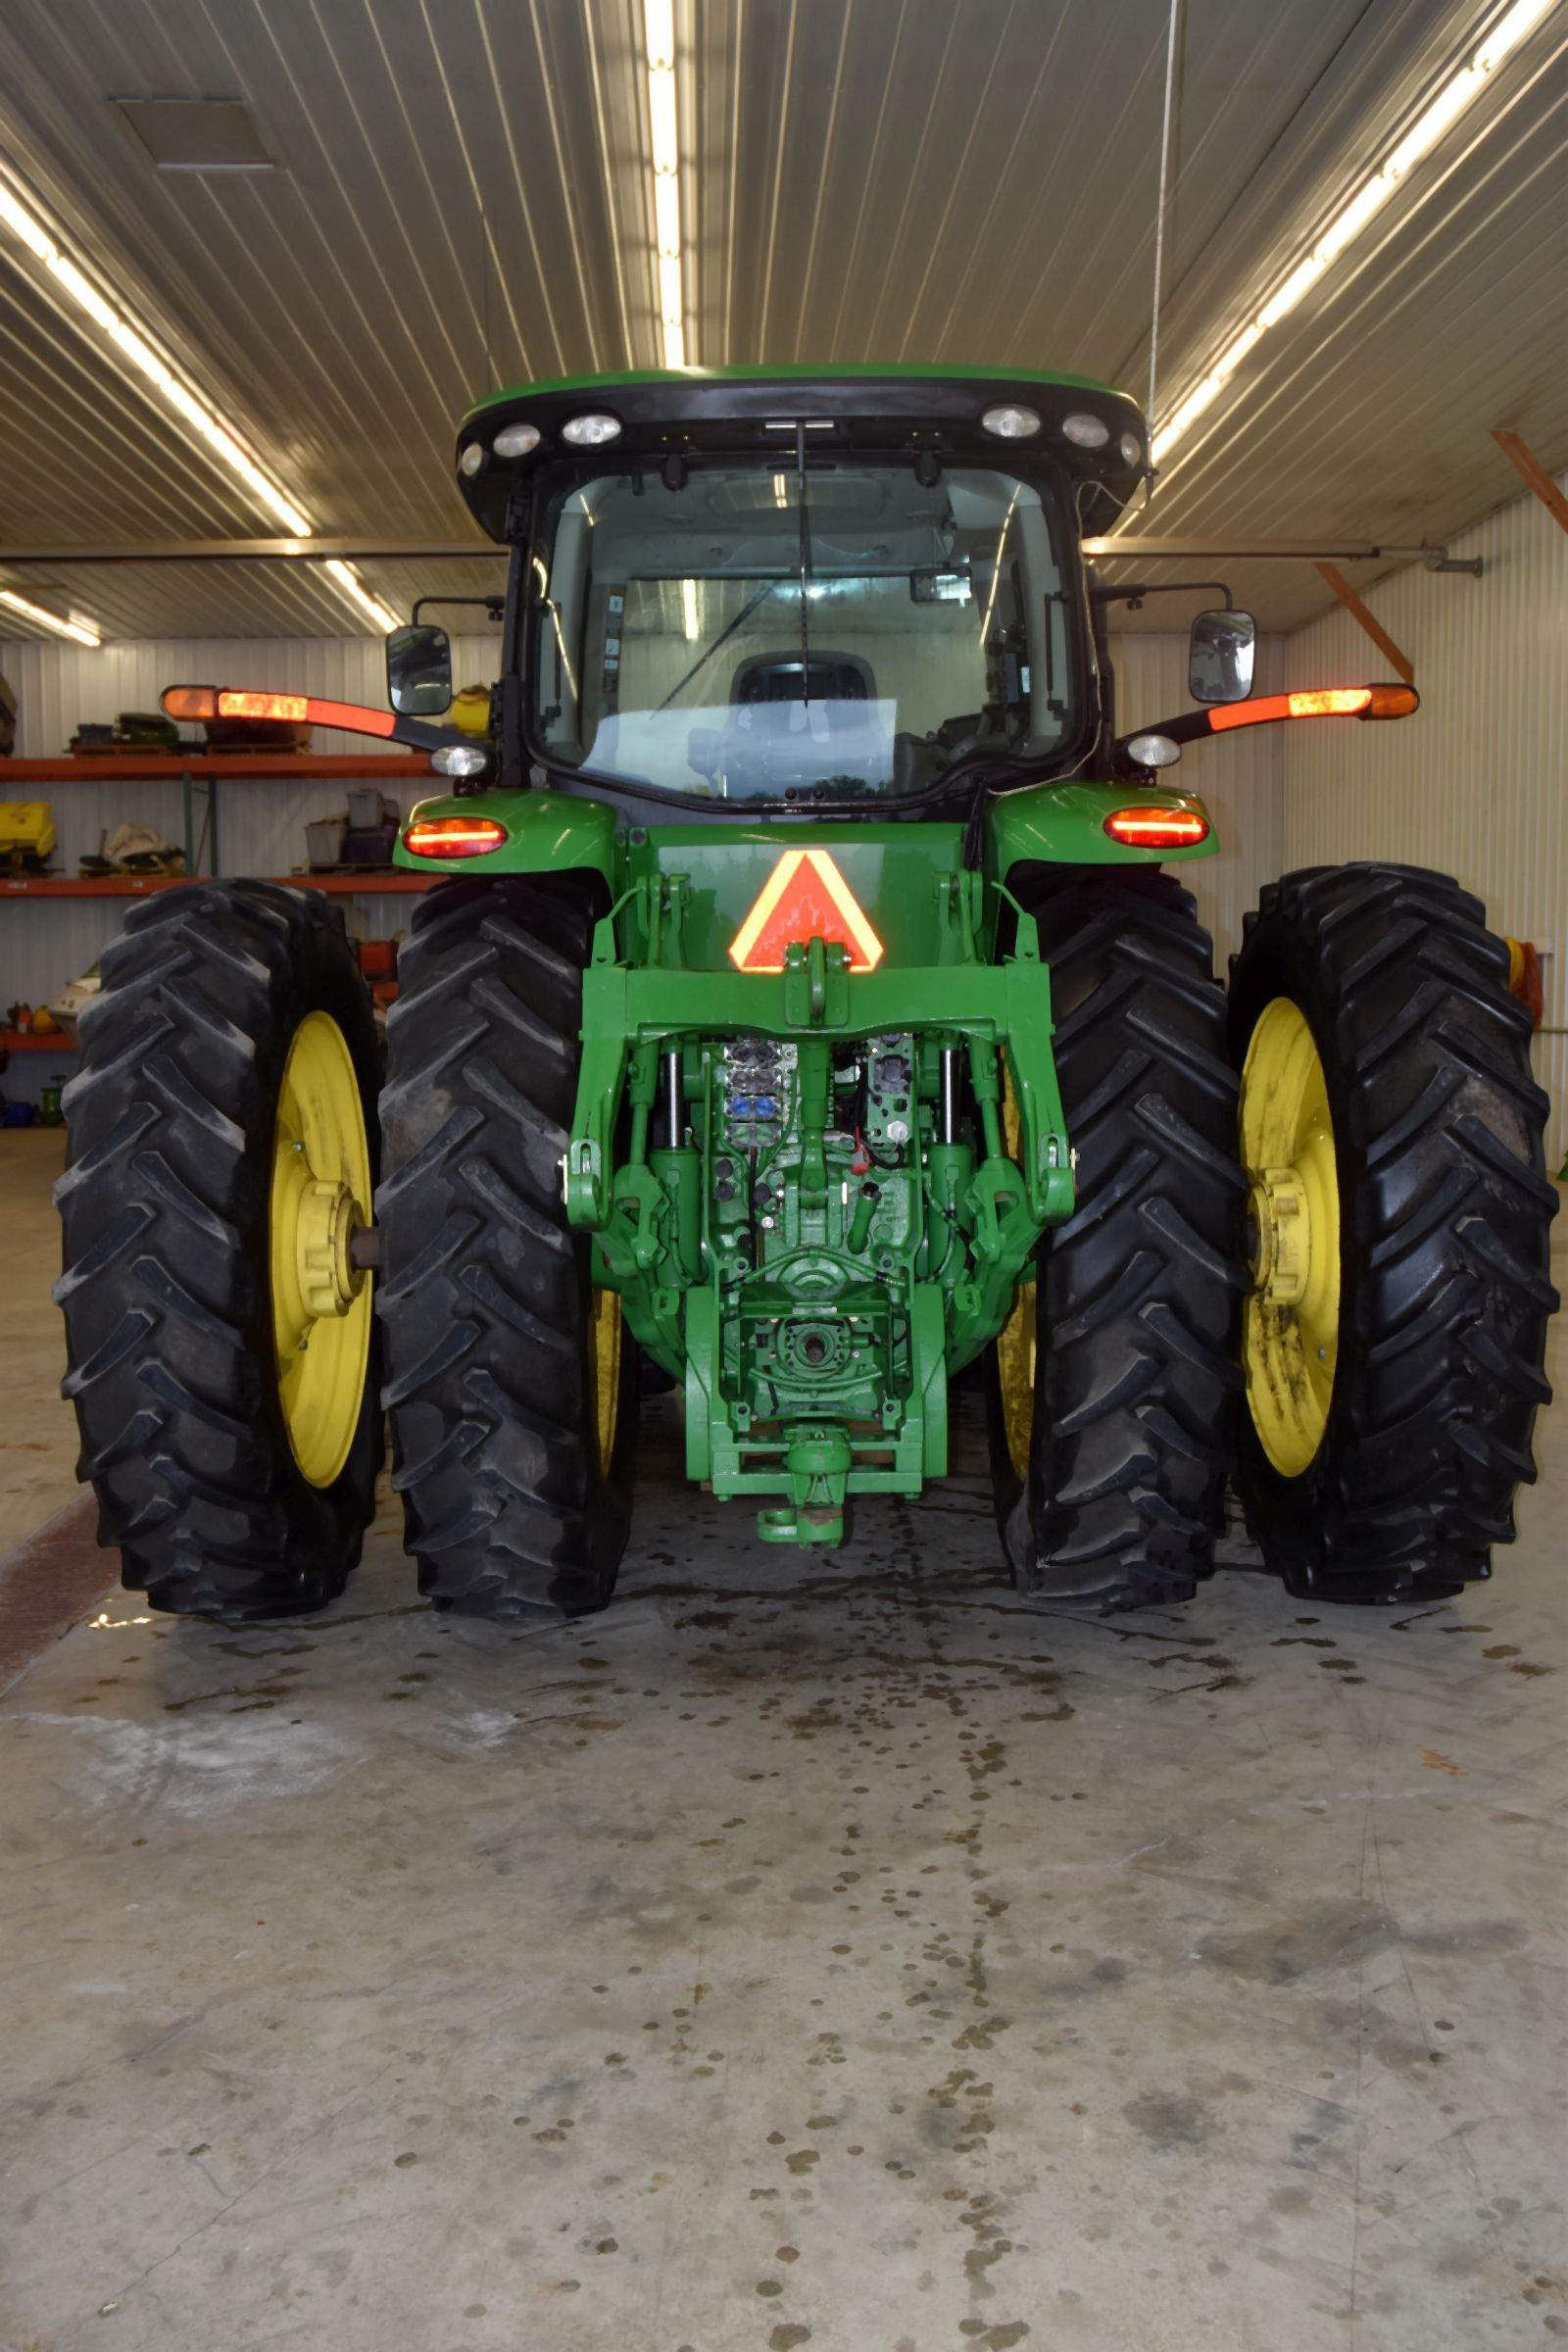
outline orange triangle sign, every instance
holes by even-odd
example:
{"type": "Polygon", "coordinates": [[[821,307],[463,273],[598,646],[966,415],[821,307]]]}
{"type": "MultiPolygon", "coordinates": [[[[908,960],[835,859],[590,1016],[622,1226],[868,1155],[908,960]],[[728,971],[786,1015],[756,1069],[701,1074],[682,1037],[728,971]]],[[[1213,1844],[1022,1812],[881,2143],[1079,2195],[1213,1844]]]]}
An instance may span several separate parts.
{"type": "Polygon", "coordinates": [[[815,938],[844,947],[850,969],[872,970],[882,957],[883,946],[830,855],[823,850],[791,851],[780,858],[729,949],[730,957],[739,969],[751,971],[782,971],[787,946],[815,938]]]}

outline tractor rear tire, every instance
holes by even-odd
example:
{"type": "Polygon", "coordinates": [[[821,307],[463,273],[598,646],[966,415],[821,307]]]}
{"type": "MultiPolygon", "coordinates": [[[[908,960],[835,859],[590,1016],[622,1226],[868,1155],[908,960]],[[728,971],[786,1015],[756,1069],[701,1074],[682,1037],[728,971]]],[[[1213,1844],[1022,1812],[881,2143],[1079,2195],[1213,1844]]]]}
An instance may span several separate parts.
{"type": "Polygon", "coordinates": [[[336,1472],[314,1484],[297,1458],[280,1384],[272,1297],[272,1190],[280,1097],[294,1042],[311,1015],[328,1015],[348,1052],[342,1080],[373,1183],[379,1053],[372,1008],[338,910],[318,893],[242,880],[172,889],[138,906],[102,958],[102,991],[80,1016],[81,1068],[65,1092],[71,1152],[55,1195],[64,1222],[64,1272],[55,1292],[67,1321],[69,1372],[62,1391],[74,1404],[82,1443],[77,1473],[97,1491],[100,1544],[121,1548],[122,1581],[160,1610],[235,1623],[311,1611],[337,1596],[359,1558],[381,1457],[378,1353],[368,1301],[358,1331],[361,1352],[337,1412],[336,1472]]]}
{"type": "Polygon", "coordinates": [[[1057,1077],[1077,1172],[1074,1213],[1045,1238],[1017,1315],[1032,1318],[1033,1406],[1015,1396],[1010,1424],[1004,1388],[1019,1335],[1012,1324],[987,1359],[993,1486],[1002,1537],[1020,1592],[1043,1603],[1109,1611],[1187,1600],[1209,1568],[1235,1454],[1243,1191],[1234,1149],[1236,1085],[1225,1052],[1225,1004],[1192,897],[1170,876],[1049,871],[1017,893],[1036,917],[1051,977],[1057,1077]]]}
{"type": "Polygon", "coordinates": [[[1319,1339],[1325,1370],[1315,1405],[1309,1394],[1319,1345],[1304,1346],[1298,1328],[1309,1307],[1269,1308],[1267,1292],[1249,1298],[1246,1354],[1249,1409],[1244,1413],[1239,1486],[1253,1538],[1291,1593],[1371,1603],[1445,1597],[1490,1573],[1490,1548],[1514,1535],[1513,1502],[1519,1484],[1533,1479],[1532,1425],[1550,1393],[1544,1370],[1547,1319],[1559,1301],[1547,1276],[1555,1190],[1544,1176],[1543,1133],[1547,1101],[1531,1076],[1529,1014],[1508,991],[1508,950],[1486,926],[1483,906],[1451,879],[1426,870],[1383,863],[1303,869],[1267,888],[1233,964],[1229,1019],[1233,1059],[1243,1072],[1244,1139],[1249,1101],[1259,1102],[1271,1059],[1263,1046],[1248,1060],[1266,1019],[1302,1017],[1315,1050],[1332,1125],[1339,1261],[1319,1339]]]}
{"type": "Polygon", "coordinates": [[[385,1274],[377,1296],[386,1343],[394,1473],[421,1589],[440,1607],[523,1625],[548,1624],[602,1608],[610,1600],[629,1528],[638,1357],[612,1295],[591,1291],[588,1245],[566,1227],[562,1168],[572,1119],[580,1055],[581,977],[591,945],[591,905],[570,878],[454,880],[433,890],[416,912],[388,1026],[388,1081],[381,1107],[385,1174],[378,1198],[385,1274]]]}

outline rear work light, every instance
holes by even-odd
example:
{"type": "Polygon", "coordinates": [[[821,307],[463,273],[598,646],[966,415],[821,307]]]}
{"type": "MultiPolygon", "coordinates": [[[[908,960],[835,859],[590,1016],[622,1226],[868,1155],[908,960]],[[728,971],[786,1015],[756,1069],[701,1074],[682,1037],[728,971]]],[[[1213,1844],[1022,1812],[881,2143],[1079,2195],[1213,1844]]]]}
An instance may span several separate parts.
{"type": "Polygon", "coordinates": [[[416,856],[442,858],[458,858],[483,856],[503,846],[508,838],[507,828],[496,819],[466,815],[416,819],[408,826],[403,837],[405,849],[416,856]]]}
{"type": "Polygon", "coordinates": [[[1104,820],[1103,829],[1110,837],[1127,847],[1167,850],[1197,846],[1206,838],[1210,829],[1208,818],[1194,808],[1174,805],[1135,805],[1115,809],[1104,820]]]}

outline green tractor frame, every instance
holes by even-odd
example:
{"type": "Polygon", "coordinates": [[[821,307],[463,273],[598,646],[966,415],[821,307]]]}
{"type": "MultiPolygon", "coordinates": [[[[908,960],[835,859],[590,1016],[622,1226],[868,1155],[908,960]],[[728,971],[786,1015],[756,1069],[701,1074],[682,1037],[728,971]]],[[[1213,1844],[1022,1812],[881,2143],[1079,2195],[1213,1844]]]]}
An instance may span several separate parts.
{"type": "Polygon", "coordinates": [[[1021,1592],[1042,1604],[1095,1610],[1186,1600],[1209,1569],[1233,1481],[1263,1557],[1294,1593],[1362,1601],[1445,1594],[1487,1573],[1531,1462],[1550,1291],[1544,1113],[1503,944],[1452,879],[1396,864],[1310,868],[1267,888],[1223,989],[1179,868],[1218,848],[1208,811],[1170,776],[1185,742],[1250,723],[1367,723],[1414,711],[1402,685],[1252,696],[1253,622],[1227,604],[1194,622],[1191,711],[1130,737],[1117,735],[1106,608],[1081,543],[1110,528],[1146,475],[1147,424],[1131,399],[1087,379],[969,368],[659,371],[538,384],[484,400],[460,428],[456,473],[472,513],[511,556],[498,676],[483,734],[453,726],[450,640],[421,615],[388,641],[389,711],[193,685],[164,698],[176,718],[264,710],[426,748],[452,787],[404,825],[397,861],[427,875],[382,1046],[339,915],[321,895],[247,880],[172,889],[135,908],[84,1022],[61,1200],[72,1396],[105,1542],[154,1607],[238,1621],[318,1607],[343,1590],[371,1513],[386,1426],[419,1589],[440,1606],[539,1623],[604,1606],[629,1534],[639,1396],[680,1390],[689,1478],[755,1510],[763,1542],[833,1546],[858,1495],[914,1496],[947,1471],[952,1386],[968,1370],[984,1385],[999,1537],[1021,1592]]]}

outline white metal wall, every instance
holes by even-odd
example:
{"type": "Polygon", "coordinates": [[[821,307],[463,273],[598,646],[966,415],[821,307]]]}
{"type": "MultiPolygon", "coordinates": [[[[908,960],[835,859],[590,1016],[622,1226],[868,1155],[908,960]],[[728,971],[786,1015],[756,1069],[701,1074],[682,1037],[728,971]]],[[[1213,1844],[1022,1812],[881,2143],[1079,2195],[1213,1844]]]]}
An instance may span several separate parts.
{"type": "MultiPolygon", "coordinates": [[[[1527,495],[1450,544],[1454,556],[1480,556],[1486,567],[1480,580],[1408,568],[1376,586],[1365,601],[1414,665],[1423,708],[1414,719],[1395,724],[1304,724],[1275,730],[1284,738],[1283,866],[1386,857],[1451,872],[1484,900],[1493,927],[1551,950],[1545,961],[1545,1027],[1535,1043],[1536,1068],[1554,1104],[1547,1144],[1549,1166],[1560,1167],[1568,1145],[1568,537],[1534,496],[1527,495]]],[[[1288,686],[1351,683],[1382,675],[1385,664],[1348,613],[1337,611],[1287,640],[1288,686]]]]}
{"type": "MultiPolygon", "coordinates": [[[[381,645],[370,639],[112,640],[96,651],[61,644],[0,643],[0,667],[19,698],[18,755],[46,758],[62,753],[79,721],[111,721],[121,710],[156,710],[161,689],[172,681],[238,683],[382,705],[384,696],[381,645]]],[[[1184,868],[1222,959],[1239,940],[1241,916],[1280,862],[1281,730],[1261,729],[1229,742],[1190,750],[1180,777],[1210,800],[1224,845],[1218,858],[1184,868]]],[[[123,920],[126,903],[17,898],[0,902],[0,1009],[15,1000],[46,998],[90,964],[123,920]]],[[[272,784],[235,779],[220,787],[220,863],[225,873],[285,874],[305,860],[304,823],[342,806],[341,784],[272,784]]],[[[60,838],[58,863],[68,875],[106,829],[136,815],[180,840],[181,805],[178,785],[111,783],[61,786],[49,794],[60,838]]],[[[1137,633],[1115,641],[1119,725],[1126,730],[1186,709],[1186,635],[1137,633]]],[[[368,936],[389,936],[408,920],[408,903],[395,896],[348,901],[350,926],[368,936]]],[[[495,667],[495,633],[453,640],[459,681],[488,679],[495,667]]],[[[1265,643],[1259,686],[1272,684],[1281,659],[1279,642],[1265,643]]],[[[341,754],[354,748],[354,738],[318,730],[316,748],[341,754]]],[[[24,1073],[15,1062],[6,1083],[19,1092],[24,1073]]],[[[401,786],[396,795],[407,807],[417,794],[401,786]]]]}
{"type": "MultiPolygon", "coordinates": [[[[379,640],[356,639],[221,641],[120,640],[94,651],[65,644],[0,643],[0,667],[18,700],[17,756],[41,759],[61,755],[78,722],[111,722],[121,710],[156,710],[163,686],[177,681],[244,684],[385,706],[384,667],[379,640]]],[[[91,963],[122,926],[126,901],[0,899],[0,1011],[16,1000],[45,1000],[91,963]]],[[[270,783],[230,779],[220,789],[220,863],[224,872],[281,876],[306,862],[305,823],[344,807],[342,782],[270,783]]],[[[141,818],[177,842],[183,838],[179,784],[110,782],[24,790],[50,801],[60,840],[55,859],[64,874],[74,875],[80,854],[97,850],[101,835],[128,817],[141,818]]],[[[350,927],[365,937],[391,936],[408,918],[407,899],[370,896],[344,902],[350,927]]],[[[494,669],[496,637],[454,638],[454,657],[460,681],[489,677],[494,669]]],[[[356,749],[356,738],[318,729],[314,749],[341,756],[356,749]]],[[[433,787],[382,786],[405,808],[433,787]]],[[[4,1082],[12,1093],[25,1092],[20,1056],[4,1082]]],[[[8,797],[4,761],[0,759],[0,797],[8,797]]],[[[196,793],[198,827],[204,795],[196,793]]]]}

